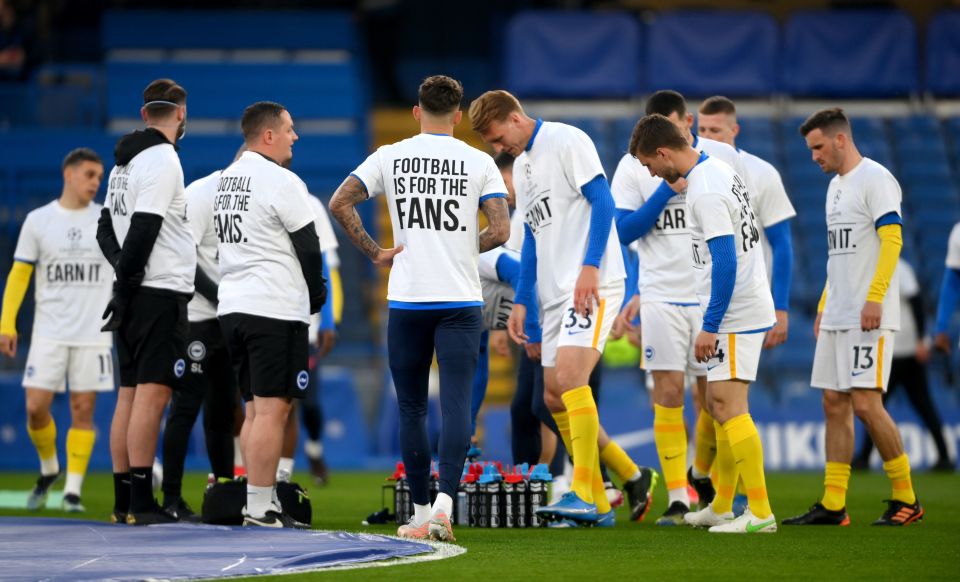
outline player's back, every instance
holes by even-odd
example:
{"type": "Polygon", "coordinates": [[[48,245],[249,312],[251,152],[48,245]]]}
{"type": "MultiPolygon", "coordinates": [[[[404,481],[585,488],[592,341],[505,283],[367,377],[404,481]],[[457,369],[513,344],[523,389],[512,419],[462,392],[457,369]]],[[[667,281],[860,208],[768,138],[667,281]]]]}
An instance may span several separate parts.
{"type": "Polygon", "coordinates": [[[405,249],[394,257],[388,284],[388,300],[401,302],[481,302],[482,297],[478,271],[478,227],[477,214],[480,204],[488,198],[505,196],[506,189],[499,171],[489,155],[449,135],[420,134],[402,141],[379,148],[352,174],[365,185],[369,196],[386,195],[392,224],[395,245],[405,249]]]}
{"type": "Polygon", "coordinates": [[[222,173],[218,181],[213,210],[218,241],[220,271],[221,275],[218,315],[238,312],[276,319],[309,322],[309,301],[307,285],[289,233],[295,232],[314,222],[315,215],[307,199],[308,195],[302,183],[293,173],[258,153],[248,150],[222,173]]]}
{"type": "MultiPolygon", "coordinates": [[[[514,161],[513,178],[517,196],[517,211],[523,213],[527,225],[533,233],[537,248],[537,275],[538,291],[545,309],[567,300],[572,293],[586,254],[592,207],[581,191],[582,187],[597,177],[605,175],[594,144],[582,130],[566,124],[554,122],[542,122],[531,141],[531,146],[514,161]]],[[[600,266],[600,285],[613,285],[626,277],[615,225],[612,225],[600,266]]]]}
{"type": "Polygon", "coordinates": [[[710,298],[713,266],[708,241],[717,237],[733,235],[737,261],[736,279],[732,298],[719,330],[722,334],[760,330],[775,324],[775,315],[755,218],[749,199],[749,192],[742,178],[727,164],[717,159],[702,156],[700,162],[688,173],[687,204],[690,209],[691,237],[693,248],[694,267],[698,275],[697,291],[701,305],[705,310],[710,298]]]}

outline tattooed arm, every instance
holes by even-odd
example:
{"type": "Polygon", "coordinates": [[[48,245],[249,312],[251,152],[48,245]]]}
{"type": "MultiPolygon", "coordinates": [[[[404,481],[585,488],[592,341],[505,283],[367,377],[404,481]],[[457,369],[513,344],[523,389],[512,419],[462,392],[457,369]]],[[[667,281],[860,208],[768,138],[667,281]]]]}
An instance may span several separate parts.
{"type": "Polygon", "coordinates": [[[479,252],[485,252],[502,245],[509,239],[510,231],[510,219],[508,206],[504,197],[494,197],[486,200],[482,203],[480,209],[487,218],[488,226],[479,233],[479,252]]]}
{"type": "Polygon", "coordinates": [[[376,243],[365,229],[359,216],[354,207],[358,204],[366,200],[369,196],[363,183],[352,175],[346,178],[333,195],[329,204],[330,211],[354,244],[358,248],[376,264],[382,266],[391,266],[393,257],[401,251],[403,247],[388,249],[383,249],[376,243]]]}

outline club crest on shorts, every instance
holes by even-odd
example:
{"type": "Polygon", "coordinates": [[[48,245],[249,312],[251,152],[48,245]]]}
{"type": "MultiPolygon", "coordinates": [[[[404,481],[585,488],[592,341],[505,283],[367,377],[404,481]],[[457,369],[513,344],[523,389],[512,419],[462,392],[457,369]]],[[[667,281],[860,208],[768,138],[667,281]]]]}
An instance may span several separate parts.
{"type": "Polygon", "coordinates": [[[174,365],[174,373],[177,378],[182,378],[185,372],[186,366],[184,359],[181,358],[176,361],[174,365]]]}
{"type": "Polygon", "coordinates": [[[199,341],[194,341],[189,344],[188,349],[188,355],[192,361],[197,362],[202,361],[206,354],[206,348],[203,342],[199,341]]]}
{"type": "Polygon", "coordinates": [[[31,377],[35,374],[35,370],[34,366],[31,365],[26,368],[26,375],[27,377],[31,377]]]}
{"type": "Polygon", "coordinates": [[[646,346],[644,350],[644,358],[648,361],[653,359],[655,355],[655,351],[653,347],[651,346],[646,346]]]}
{"type": "Polygon", "coordinates": [[[301,390],[305,390],[307,388],[309,377],[307,370],[301,370],[298,374],[296,379],[297,383],[297,387],[301,390]]]}

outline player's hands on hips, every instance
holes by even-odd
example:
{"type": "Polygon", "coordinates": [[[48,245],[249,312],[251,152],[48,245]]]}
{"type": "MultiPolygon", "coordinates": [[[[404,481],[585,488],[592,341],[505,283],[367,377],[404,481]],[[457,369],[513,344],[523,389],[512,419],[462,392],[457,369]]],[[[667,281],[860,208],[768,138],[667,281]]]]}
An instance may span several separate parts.
{"type": "Polygon", "coordinates": [[[324,329],[319,332],[317,339],[318,357],[322,358],[329,354],[335,345],[337,340],[337,334],[335,329],[324,329]]]}
{"type": "Polygon", "coordinates": [[[404,250],[404,247],[401,245],[397,247],[386,249],[381,249],[373,260],[373,263],[378,266],[385,267],[391,267],[393,263],[393,258],[398,254],[404,250]]]}
{"type": "Polygon", "coordinates": [[[529,359],[536,361],[541,360],[542,354],[542,344],[539,342],[529,342],[523,345],[529,359]]]}
{"type": "Polygon", "coordinates": [[[951,354],[951,341],[949,335],[945,333],[939,333],[934,336],[934,348],[946,354],[951,354]]]}
{"type": "Polygon", "coordinates": [[[510,357],[510,350],[508,341],[508,333],[504,330],[494,330],[490,332],[490,346],[494,352],[503,357],[510,357]]]}
{"type": "Polygon", "coordinates": [[[717,344],[717,334],[701,330],[695,341],[695,356],[698,362],[706,362],[716,354],[717,344]]]}
{"type": "Polygon", "coordinates": [[[687,180],[683,177],[679,177],[675,182],[671,183],[668,182],[668,186],[677,194],[682,194],[686,190],[688,185],[687,180]]]}
{"type": "Polygon", "coordinates": [[[776,310],[776,324],[766,334],[764,345],[764,349],[773,348],[785,342],[788,335],[789,319],[788,312],[784,310],[776,310]]]}
{"type": "Polygon", "coordinates": [[[516,343],[524,346],[529,338],[524,331],[524,326],[527,310],[525,305],[519,303],[515,303],[511,311],[507,324],[507,331],[511,339],[516,343]]]}
{"type": "Polygon", "coordinates": [[[861,313],[861,325],[862,331],[871,331],[879,328],[882,315],[882,303],[871,301],[866,301],[861,313]]]}
{"type": "Polygon", "coordinates": [[[0,353],[12,358],[16,356],[17,346],[17,334],[0,334],[0,353]]]}
{"type": "Polygon", "coordinates": [[[818,339],[820,328],[821,321],[822,317],[822,312],[818,312],[815,319],[814,324],[814,330],[813,328],[815,339],[818,339]]]}
{"type": "Polygon", "coordinates": [[[620,338],[624,335],[635,331],[636,327],[632,323],[636,317],[639,310],[639,296],[635,295],[628,301],[615,319],[611,332],[611,338],[615,340],[620,338]]]}
{"type": "Polygon", "coordinates": [[[581,316],[585,316],[589,315],[593,312],[594,300],[596,305],[600,304],[599,288],[599,268],[588,265],[583,265],[577,280],[574,292],[574,308],[576,313],[581,316]]]}

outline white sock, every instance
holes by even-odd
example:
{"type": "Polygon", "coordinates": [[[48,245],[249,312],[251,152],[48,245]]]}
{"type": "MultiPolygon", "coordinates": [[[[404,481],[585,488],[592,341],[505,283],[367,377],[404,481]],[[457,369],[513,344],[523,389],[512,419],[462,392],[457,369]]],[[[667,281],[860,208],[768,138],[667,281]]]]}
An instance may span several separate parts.
{"type": "Polygon", "coordinates": [[[234,465],[238,467],[243,467],[244,463],[241,449],[241,445],[239,436],[234,437],[234,465]]]}
{"type": "Polygon", "coordinates": [[[627,482],[631,482],[636,480],[640,478],[642,474],[640,470],[639,469],[632,475],[627,480],[627,482]]]}
{"type": "Polygon", "coordinates": [[[281,473],[285,472],[288,477],[292,475],[294,466],[294,458],[281,457],[279,460],[277,472],[278,478],[281,473]]]}
{"type": "Polygon", "coordinates": [[[446,515],[448,518],[452,516],[453,500],[447,493],[439,493],[432,507],[432,515],[437,516],[442,513],[446,515]]]}
{"type": "Polygon", "coordinates": [[[417,526],[421,525],[429,521],[431,516],[431,506],[428,504],[422,505],[414,504],[414,521],[417,526]]]}
{"type": "Polygon", "coordinates": [[[81,473],[76,473],[68,472],[67,474],[66,481],[63,492],[66,495],[71,494],[79,496],[81,491],[82,483],[85,476],[81,473]]]}
{"type": "Polygon", "coordinates": [[[705,478],[709,476],[707,473],[703,473],[701,472],[694,466],[691,471],[691,475],[696,479],[701,479],[705,478]]]}
{"type": "Polygon", "coordinates": [[[307,457],[315,460],[320,459],[323,455],[323,445],[321,441],[306,440],[304,444],[304,451],[307,457]]]}
{"type": "Polygon", "coordinates": [[[668,490],[668,505],[669,505],[677,501],[679,501],[686,505],[689,509],[690,503],[687,487],[682,487],[680,488],[672,489],[668,490]]]}
{"type": "Polygon", "coordinates": [[[247,484],[247,494],[246,515],[256,518],[260,518],[264,517],[267,511],[273,509],[273,487],[260,487],[247,484]]]}
{"type": "Polygon", "coordinates": [[[41,475],[48,476],[56,475],[60,471],[60,467],[57,454],[47,459],[41,459],[41,475]]]}

